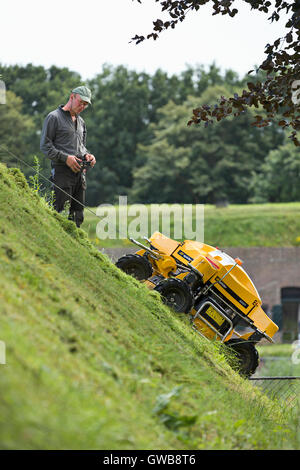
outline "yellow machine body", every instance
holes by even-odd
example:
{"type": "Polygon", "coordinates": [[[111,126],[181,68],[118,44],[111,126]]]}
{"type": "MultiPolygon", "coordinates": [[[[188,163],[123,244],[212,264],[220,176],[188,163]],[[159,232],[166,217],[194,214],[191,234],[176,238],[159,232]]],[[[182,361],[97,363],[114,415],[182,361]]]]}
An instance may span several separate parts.
{"type": "Polygon", "coordinates": [[[149,248],[143,248],[135,253],[141,256],[147,256],[153,267],[153,275],[145,281],[149,288],[155,288],[155,279],[159,276],[164,279],[175,278],[184,280],[191,273],[196,273],[201,279],[201,296],[211,295],[211,301],[209,297],[206,303],[195,303],[190,312],[194,329],[210,340],[214,338],[221,341],[226,342],[234,335],[247,340],[259,341],[262,337],[271,342],[274,335],[278,331],[278,327],[262,309],[262,301],[251,279],[242,267],[241,260],[233,258],[219,249],[200,242],[188,240],[177,242],[156,231],[149,239],[149,248]],[[235,326],[240,322],[251,329],[244,334],[237,333],[235,326]],[[218,300],[223,307],[218,309],[218,300]]]}

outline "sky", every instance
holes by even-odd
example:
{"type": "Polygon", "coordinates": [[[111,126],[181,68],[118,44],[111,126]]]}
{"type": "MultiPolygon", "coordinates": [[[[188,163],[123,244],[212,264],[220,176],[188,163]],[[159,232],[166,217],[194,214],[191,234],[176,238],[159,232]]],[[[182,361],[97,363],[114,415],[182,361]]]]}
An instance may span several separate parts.
{"type": "Polygon", "coordinates": [[[39,0],[9,0],[2,3],[0,9],[0,61],[2,65],[27,64],[42,65],[46,68],[55,65],[79,72],[83,80],[89,79],[101,72],[104,64],[125,65],[130,69],[151,74],[160,68],[170,74],[178,74],[190,66],[204,65],[208,66],[214,62],[221,70],[232,69],[242,76],[264,60],[264,45],[284,35],[284,18],[273,24],[267,20],[268,15],[254,11],[250,12],[250,7],[241,0],[235,0],[240,13],[233,18],[219,15],[213,16],[211,7],[206,5],[197,12],[192,12],[174,30],[170,29],[161,34],[158,40],[148,40],[137,45],[129,40],[137,34],[144,35],[152,32],[152,20],[167,18],[162,14],[158,3],[153,0],[143,0],[142,5],[135,0],[53,0],[46,2],[39,0]]]}

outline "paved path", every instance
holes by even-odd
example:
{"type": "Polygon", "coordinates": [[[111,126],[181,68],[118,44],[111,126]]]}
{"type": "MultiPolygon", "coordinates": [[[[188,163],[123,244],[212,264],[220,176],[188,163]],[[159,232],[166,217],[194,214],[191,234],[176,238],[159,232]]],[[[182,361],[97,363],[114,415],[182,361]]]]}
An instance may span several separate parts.
{"type": "Polygon", "coordinates": [[[130,247],[110,248],[104,248],[100,249],[100,251],[107,255],[112,261],[112,262],[116,262],[120,257],[126,254],[132,253],[136,253],[134,252],[138,251],[139,247],[135,246],[132,247],[128,246],[130,247]]]}

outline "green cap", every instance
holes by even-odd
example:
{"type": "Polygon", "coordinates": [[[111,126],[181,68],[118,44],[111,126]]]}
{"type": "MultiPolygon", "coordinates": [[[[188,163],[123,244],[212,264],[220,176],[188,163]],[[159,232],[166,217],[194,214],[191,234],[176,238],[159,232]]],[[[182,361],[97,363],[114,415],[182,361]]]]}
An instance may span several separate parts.
{"type": "Polygon", "coordinates": [[[91,98],[92,96],[91,91],[88,87],[84,86],[80,86],[73,89],[72,92],[73,93],[79,94],[80,98],[84,101],[85,101],[91,104],[91,98]]]}

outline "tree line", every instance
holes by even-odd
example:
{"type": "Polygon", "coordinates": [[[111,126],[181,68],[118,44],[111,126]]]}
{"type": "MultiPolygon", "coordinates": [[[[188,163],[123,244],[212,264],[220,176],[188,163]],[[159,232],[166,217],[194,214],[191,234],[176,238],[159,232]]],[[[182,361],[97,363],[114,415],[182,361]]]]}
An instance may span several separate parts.
{"type": "MultiPolygon", "coordinates": [[[[295,201],[300,199],[299,179],[300,167],[299,149],[288,139],[286,130],[272,124],[260,128],[252,125],[254,119],[262,110],[247,109],[236,118],[230,116],[210,126],[187,126],[193,106],[213,105],[220,96],[230,96],[234,93],[240,93],[251,80],[256,81],[259,77],[241,77],[233,70],[222,71],[213,64],[207,68],[202,66],[188,67],[179,74],[170,75],[159,69],[153,74],[131,70],[122,65],[115,67],[105,64],[100,73],[84,83],[92,89],[93,103],[82,115],[86,122],[88,131],[87,140],[89,151],[96,156],[97,164],[88,174],[87,204],[91,206],[117,202],[119,195],[127,195],[129,203],[218,203],[224,201],[236,203],[295,201]]],[[[47,114],[61,104],[65,104],[72,89],[83,82],[79,74],[66,68],[36,66],[29,64],[25,66],[14,65],[10,66],[0,65],[0,73],[6,86],[6,105],[0,105],[0,143],[10,151],[0,151],[1,160],[11,166],[21,166],[12,156],[14,154],[32,166],[34,157],[38,155],[45,177],[50,175],[50,164],[40,151],[39,144],[43,121],[47,114]]],[[[25,165],[22,169],[28,178],[33,171],[25,165]]]]}

